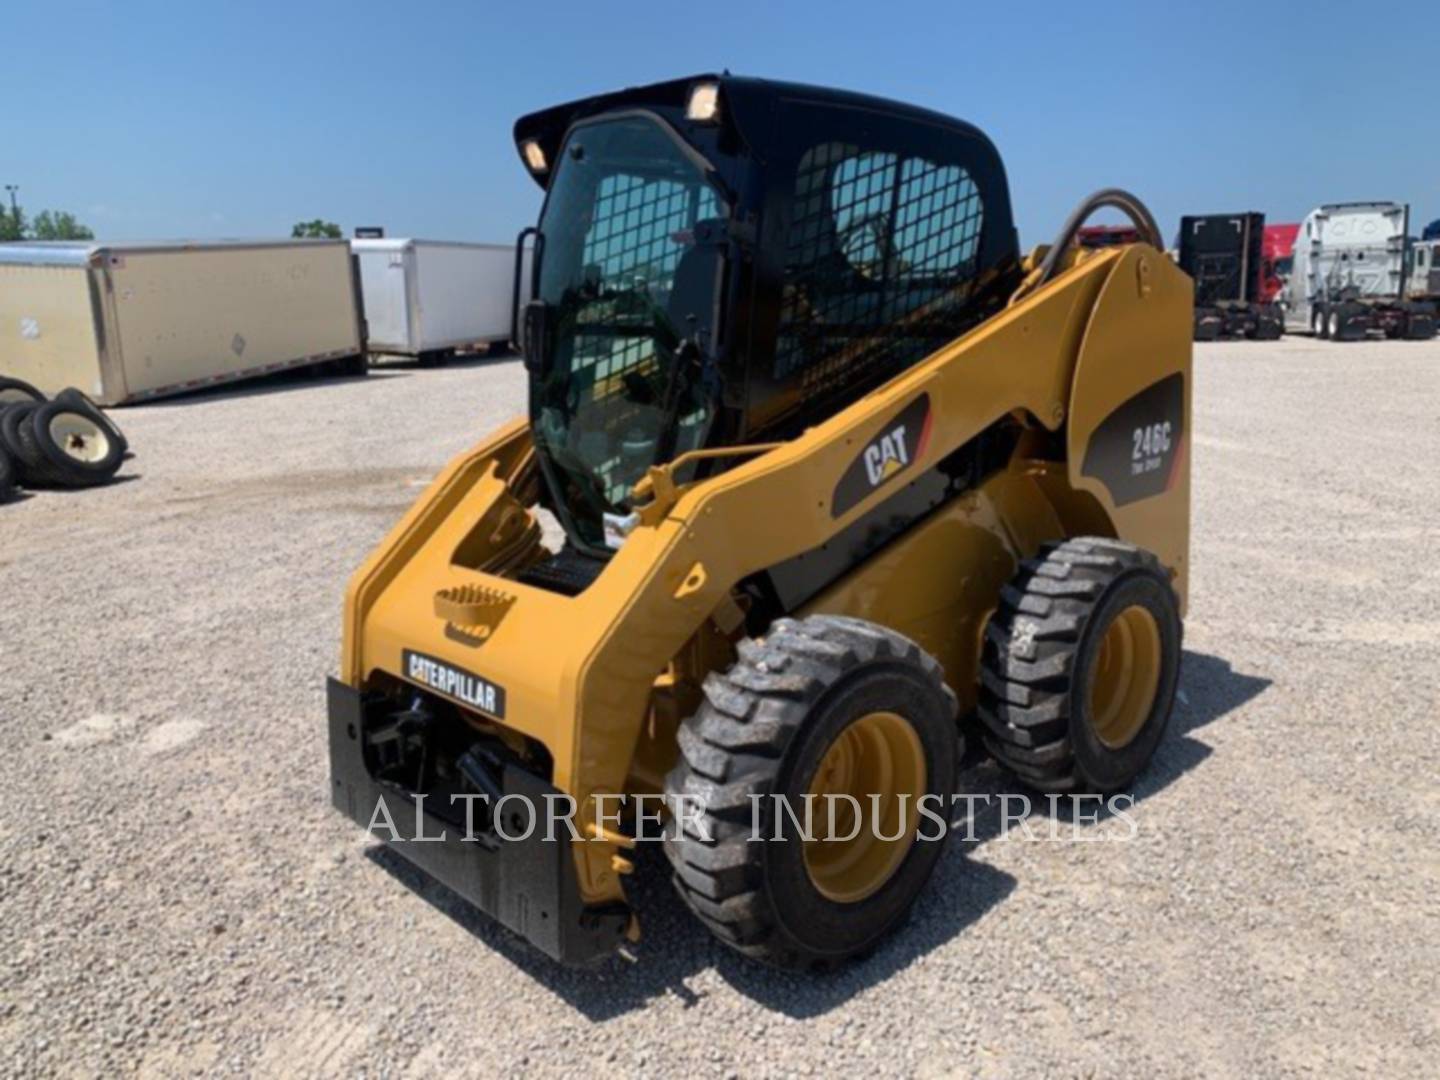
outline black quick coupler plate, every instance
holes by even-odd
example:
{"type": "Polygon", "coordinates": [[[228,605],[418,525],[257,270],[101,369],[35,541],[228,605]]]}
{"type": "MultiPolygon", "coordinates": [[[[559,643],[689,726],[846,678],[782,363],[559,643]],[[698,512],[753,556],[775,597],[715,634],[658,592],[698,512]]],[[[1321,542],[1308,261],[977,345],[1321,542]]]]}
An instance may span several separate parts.
{"type": "Polygon", "coordinates": [[[629,916],[623,907],[592,908],[581,903],[571,838],[565,833],[547,838],[547,797],[563,800],[564,796],[545,780],[513,765],[504,765],[498,782],[505,796],[519,796],[505,805],[529,805],[535,827],[523,839],[467,838],[465,826],[433,813],[414,793],[375,778],[367,764],[366,736],[387,726],[393,706],[331,678],[327,687],[332,798],[335,807],[398,855],[559,962],[584,965],[607,957],[623,942],[629,916]]]}

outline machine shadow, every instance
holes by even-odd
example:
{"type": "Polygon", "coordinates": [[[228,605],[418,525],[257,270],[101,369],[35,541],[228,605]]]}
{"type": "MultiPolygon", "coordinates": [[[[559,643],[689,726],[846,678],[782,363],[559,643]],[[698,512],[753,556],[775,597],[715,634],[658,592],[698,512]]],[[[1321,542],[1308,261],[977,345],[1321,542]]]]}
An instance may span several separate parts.
{"type": "MultiPolygon", "coordinates": [[[[1228,660],[1187,650],[1183,655],[1177,699],[1164,740],[1139,778],[1123,795],[1131,796],[1133,806],[1160,792],[1206,760],[1213,753],[1210,747],[1191,734],[1247,704],[1273,684],[1270,678],[1234,672],[1228,660]]],[[[1084,828],[1098,825],[1115,816],[1109,803],[1090,798],[1078,802],[1062,797],[1047,797],[1014,780],[981,752],[980,759],[962,774],[962,789],[973,794],[990,796],[972,825],[978,844],[1002,832],[1002,819],[1008,812],[1012,819],[1028,810],[1017,798],[1024,795],[1033,812],[1084,828]],[[1018,800],[1011,806],[1000,801],[1006,796],[1018,800]]]]}
{"type": "MultiPolygon", "coordinates": [[[[644,940],[631,948],[633,961],[618,957],[591,969],[569,969],[554,962],[380,844],[367,850],[367,857],[495,953],[502,956],[592,1020],[605,1020],[639,1008],[659,997],[674,995],[688,1007],[703,997],[690,983],[711,968],[725,981],[766,1008],[799,1019],[822,1015],[887,979],[961,933],[1023,885],[1013,875],[969,856],[1002,834],[1006,820],[999,796],[1025,794],[1037,813],[1071,817],[1066,802],[1047,803],[986,761],[962,768],[960,790],[978,796],[988,795],[965,830],[964,822],[904,926],[865,958],[829,975],[812,975],[771,969],[748,960],[716,941],[684,906],[670,883],[668,864],[657,844],[641,845],[628,889],[636,909],[644,913],[644,940]]],[[[1237,673],[1221,658],[1187,651],[1182,664],[1181,692],[1167,737],[1132,794],[1137,803],[1158,792],[1205,760],[1212,751],[1191,734],[1248,703],[1272,684],[1268,678],[1237,673]]],[[[1084,828],[1106,820],[1108,812],[1091,804],[1084,809],[1084,828]]]]}
{"type": "Polygon", "coordinates": [[[1178,697],[1167,734],[1150,764],[1135,784],[1133,793],[1137,802],[1163,789],[1210,756],[1211,748],[1191,735],[1197,731],[1237,710],[1261,694],[1273,684],[1269,677],[1236,672],[1228,661],[1219,657],[1187,650],[1183,655],[1178,697]]]}
{"type": "Polygon", "coordinates": [[[563,967],[508,931],[380,844],[365,851],[368,858],[474,937],[482,946],[512,962],[523,976],[535,979],[593,1021],[606,1020],[644,1007],[655,999],[673,995],[687,1007],[698,1003],[707,991],[691,987],[695,978],[712,968],[726,981],[767,1008],[797,1017],[820,1016],[892,975],[962,931],[1011,892],[1017,882],[1010,874],[959,858],[953,849],[941,862],[902,931],[886,940],[872,955],[827,977],[770,969],[742,957],[716,940],[686,909],[671,884],[668,864],[657,843],[641,846],[627,889],[637,909],[644,912],[644,939],[629,949],[631,958],[619,956],[588,969],[563,967]]]}

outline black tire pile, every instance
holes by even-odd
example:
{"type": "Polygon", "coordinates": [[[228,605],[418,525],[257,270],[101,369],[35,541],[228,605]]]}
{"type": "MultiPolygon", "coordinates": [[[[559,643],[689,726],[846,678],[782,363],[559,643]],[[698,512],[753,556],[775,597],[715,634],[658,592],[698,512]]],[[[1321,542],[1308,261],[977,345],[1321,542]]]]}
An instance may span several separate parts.
{"type": "Polygon", "coordinates": [[[8,501],[19,487],[35,489],[72,489],[98,486],[112,481],[128,452],[128,443],[121,431],[85,394],[74,388],[63,390],[50,400],[31,385],[16,379],[0,377],[0,503],[8,501]]]}

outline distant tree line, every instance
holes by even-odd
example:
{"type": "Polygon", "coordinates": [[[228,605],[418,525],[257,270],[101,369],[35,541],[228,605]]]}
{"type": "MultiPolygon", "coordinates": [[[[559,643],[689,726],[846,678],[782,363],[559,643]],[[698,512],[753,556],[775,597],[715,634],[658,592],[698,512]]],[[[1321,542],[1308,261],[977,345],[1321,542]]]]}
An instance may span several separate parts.
{"type": "MultiPolygon", "coordinates": [[[[93,230],[81,223],[71,212],[48,210],[42,211],[30,220],[22,206],[0,203],[0,242],[11,242],[29,240],[49,241],[62,240],[94,240],[93,230]]],[[[342,238],[343,234],[338,224],[318,218],[297,223],[293,226],[291,236],[295,238],[342,238]]]]}
{"type": "Polygon", "coordinates": [[[78,221],[74,214],[64,211],[45,210],[36,215],[33,221],[29,220],[22,205],[12,206],[0,204],[0,242],[10,242],[28,240],[85,240],[94,239],[93,231],[78,221]]]}
{"type": "Polygon", "coordinates": [[[343,237],[342,230],[338,224],[317,218],[312,220],[295,224],[292,229],[291,238],[301,238],[338,239],[343,237]]]}

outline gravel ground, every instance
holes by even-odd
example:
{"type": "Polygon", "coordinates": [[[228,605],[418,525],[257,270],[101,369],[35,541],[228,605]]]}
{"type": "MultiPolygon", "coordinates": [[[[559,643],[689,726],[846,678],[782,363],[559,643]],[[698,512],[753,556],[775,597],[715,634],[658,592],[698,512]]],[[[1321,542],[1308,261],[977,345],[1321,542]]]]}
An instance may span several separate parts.
{"type": "MultiPolygon", "coordinates": [[[[0,512],[0,1073],[88,1074],[517,1072],[591,1074],[1236,1075],[1351,1072],[1432,1077],[1440,1047],[1440,798],[1436,684],[1440,674],[1439,343],[1339,345],[1298,340],[1202,346],[1197,353],[1194,572],[1181,705],[1132,811],[1133,841],[1117,817],[1078,830],[1099,843],[1050,842],[1072,828],[1043,814],[1002,840],[995,809],[980,813],[974,842],[952,847],[908,926],[870,960],[828,979],[790,977],[754,967],[712,943],[680,907],[654,859],[636,877],[647,932],[636,958],[590,974],[562,970],[382,853],[328,807],[322,681],[336,667],[344,580],[440,465],[521,406],[524,373],[510,360],[430,371],[390,368],[365,380],[294,379],[117,413],[137,452],[123,484],[82,494],[37,494],[0,512]]],[[[966,776],[975,791],[999,792],[1003,782],[985,765],[966,776]]]]}

